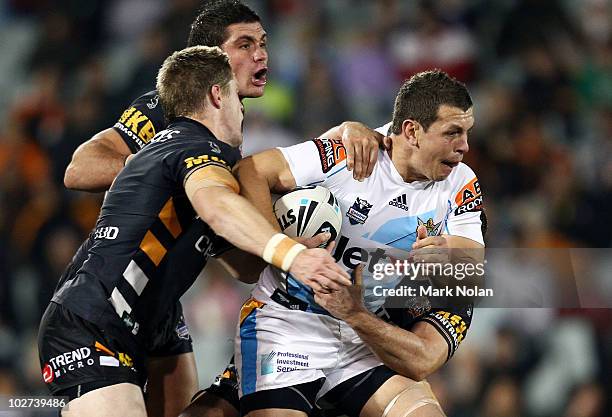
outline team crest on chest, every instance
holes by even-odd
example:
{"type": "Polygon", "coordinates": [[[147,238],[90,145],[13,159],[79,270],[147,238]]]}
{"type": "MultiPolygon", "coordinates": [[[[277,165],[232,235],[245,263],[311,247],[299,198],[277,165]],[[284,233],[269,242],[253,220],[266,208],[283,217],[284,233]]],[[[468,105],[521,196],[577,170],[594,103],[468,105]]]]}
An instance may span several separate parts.
{"type": "Polygon", "coordinates": [[[417,230],[419,226],[425,226],[427,230],[427,236],[437,236],[441,234],[441,227],[443,222],[441,221],[437,223],[434,223],[433,218],[429,218],[427,221],[423,221],[422,219],[417,217],[417,230]]]}
{"type": "Polygon", "coordinates": [[[353,204],[348,210],[346,214],[349,219],[351,225],[361,224],[365,223],[368,217],[370,211],[373,206],[365,200],[358,197],[353,204]]]}

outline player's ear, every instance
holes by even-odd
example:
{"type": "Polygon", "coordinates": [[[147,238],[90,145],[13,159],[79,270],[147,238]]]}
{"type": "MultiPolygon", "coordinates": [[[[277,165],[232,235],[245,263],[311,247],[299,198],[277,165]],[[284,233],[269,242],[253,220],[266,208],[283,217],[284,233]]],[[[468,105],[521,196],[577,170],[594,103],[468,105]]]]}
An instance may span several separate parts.
{"type": "Polygon", "coordinates": [[[415,121],[410,119],[405,119],[402,124],[402,132],[408,141],[410,145],[418,146],[417,132],[422,127],[419,123],[415,121]]]}
{"type": "Polygon", "coordinates": [[[221,108],[222,94],[222,90],[220,85],[216,84],[211,87],[209,94],[210,100],[211,98],[211,103],[215,108],[219,109],[221,108]]]}

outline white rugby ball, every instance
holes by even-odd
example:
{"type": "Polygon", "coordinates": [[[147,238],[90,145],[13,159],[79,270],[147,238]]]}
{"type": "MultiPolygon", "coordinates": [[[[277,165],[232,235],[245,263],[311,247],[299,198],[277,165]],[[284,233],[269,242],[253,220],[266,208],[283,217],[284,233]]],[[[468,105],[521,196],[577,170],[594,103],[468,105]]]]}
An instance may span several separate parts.
{"type": "Polygon", "coordinates": [[[329,190],[321,186],[309,186],[298,188],[280,197],[274,204],[274,212],[282,231],[290,237],[311,237],[319,233],[326,232],[332,233],[329,242],[334,241],[339,234],[342,223],[342,212],[336,199],[329,190]]]}

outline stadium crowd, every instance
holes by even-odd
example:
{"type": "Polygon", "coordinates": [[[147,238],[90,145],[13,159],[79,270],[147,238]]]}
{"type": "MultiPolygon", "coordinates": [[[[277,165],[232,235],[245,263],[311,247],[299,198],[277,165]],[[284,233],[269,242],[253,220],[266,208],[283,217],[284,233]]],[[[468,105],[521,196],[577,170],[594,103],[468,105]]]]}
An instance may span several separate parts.
{"type": "MultiPolygon", "coordinates": [[[[501,248],[611,248],[612,224],[607,218],[612,204],[612,3],[606,0],[497,0],[407,1],[391,0],[274,0],[246,2],[259,12],[269,36],[270,72],[264,98],[246,102],[245,154],[309,139],[344,120],[360,120],[374,127],[389,121],[394,94],[403,79],[423,69],[440,68],[467,83],[474,97],[476,121],[466,162],[477,172],[484,192],[488,220],[487,246],[501,248]]],[[[66,264],[95,222],[103,195],[69,191],[63,185],[63,173],[75,148],[95,133],[113,124],[132,98],[152,89],[161,62],[171,51],[183,49],[199,0],[42,0],[7,0],[0,7],[0,167],[0,395],[46,394],[38,365],[35,338],[39,319],[66,264]]],[[[477,309],[470,333],[454,360],[429,379],[448,416],[511,417],[593,417],[611,415],[612,319],[609,308],[585,309],[571,308],[477,309]]],[[[194,340],[202,387],[226,364],[240,304],[247,288],[231,281],[214,263],[185,298],[186,315],[194,340]]],[[[508,280],[531,271],[511,268],[504,272],[508,280]]],[[[605,292],[591,296],[612,300],[612,287],[608,281],[605,292]]]]}

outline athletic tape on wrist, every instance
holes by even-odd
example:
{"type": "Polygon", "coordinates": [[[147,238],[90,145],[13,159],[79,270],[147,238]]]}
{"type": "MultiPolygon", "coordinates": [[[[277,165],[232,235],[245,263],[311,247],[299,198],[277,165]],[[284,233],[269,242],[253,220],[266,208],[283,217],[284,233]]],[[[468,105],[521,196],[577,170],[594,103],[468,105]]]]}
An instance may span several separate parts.
{"type": "Polygon", "coordinates": [[[265,261],[281,269],[286,272],[289,270],[293,262],[299,253],[306,248],[304,245],[298,243],[281,233],[277,233],[269,239],[264,249],[263,256],[262,256],[265,261]]]}

